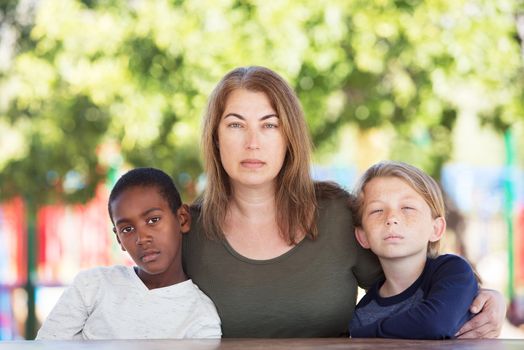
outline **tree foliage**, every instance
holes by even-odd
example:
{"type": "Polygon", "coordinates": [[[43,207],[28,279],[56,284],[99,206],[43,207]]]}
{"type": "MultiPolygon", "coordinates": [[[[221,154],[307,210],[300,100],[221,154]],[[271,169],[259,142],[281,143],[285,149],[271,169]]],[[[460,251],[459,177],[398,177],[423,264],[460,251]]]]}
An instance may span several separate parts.
{"type": "Polygon", "coordinates": [[[56,200],[84,200],[90,197],[96,184],[123,161],[134,166],[158,166],[172,174],[182,188],[202,172],[198,148],[201,118],[207,97],[216,82],[231,68],[246,65],[265,65],[281,73],[296,89],[303,103],[314,140],[317,145],[330,141],[343,125],[352,124],[362,129],[390,128],[396,136],[391,156],[416,163],[434,174],[448,158],[452,147],[450,134],[463,99],[474,99],[479,106],[485,122],[502,131],[523,117],[522,96],[523,86],[522,59],[516,34],[515,15],[519,10],[516,0],[458,0],[454,1],[384,0],[269,1],[255,0],[132,1],[120,0],[43,0],[39,1],[4,1],[0,9],[5,20],[1,34],[15,33],[16,44],[7,64],[0,65],[0,197],[7,197],[19,193],[30,196],[40,203],[56,200]],[[107,145],[113,145],[114,152],[106,153],[107,145]]]}

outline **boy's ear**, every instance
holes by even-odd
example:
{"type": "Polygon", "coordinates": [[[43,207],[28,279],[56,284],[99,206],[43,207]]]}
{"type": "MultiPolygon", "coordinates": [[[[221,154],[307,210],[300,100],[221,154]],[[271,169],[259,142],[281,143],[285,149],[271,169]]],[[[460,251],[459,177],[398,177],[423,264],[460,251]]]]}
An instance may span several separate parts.
{"type": "Polygon", "coordinates": [[[442,217],[437,217],[437,218],[433,220],[433,231],[429,239],[430,242],[435,242],[440,240],[444,234],[446,230],[446,220],[442,217]]]}
{"type": "Polygon", "coordinates": [[[123,245],[122,245],[117,233],[116,234],[116,229],[114,226],[112,230],[114,233],[118,243],[120,246],[122,250],[122,251],[126,251],[126,250],[123,245]]]}
{"type": "Polygon", "coordinates": [[[357,240],[362,247],[366,249],[370,249],[370,246],[368,241],[367,236],[362,227],[355,227],[355,235],[357,240]]]}
{"type": "Polygon", "coordinates": [[[180,226],[180,229],[181,233],[185,233],[189,232],[191,225],[191,217],[188,205],[183,203],[177,211],[177,218],[179,222],[180,226]]]}

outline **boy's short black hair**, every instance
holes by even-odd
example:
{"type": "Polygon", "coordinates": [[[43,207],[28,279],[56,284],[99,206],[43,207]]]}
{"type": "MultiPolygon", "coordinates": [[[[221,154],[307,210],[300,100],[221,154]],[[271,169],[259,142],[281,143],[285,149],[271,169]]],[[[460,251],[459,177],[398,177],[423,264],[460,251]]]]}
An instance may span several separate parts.
{"type": "Polygon", "coordinates": [[[113,223],[113,217],[111,209],[111,204],[121,193],[130,188],[135,187],[155,187],[163,198],[167,201],[173,213],[176,213],[182,204],[180,195],[171,177],[161,170],[154,168],[135,168],[122,175],[118,180],[111,191],[108,202],[108,209],[111,220],[113,223]]]}

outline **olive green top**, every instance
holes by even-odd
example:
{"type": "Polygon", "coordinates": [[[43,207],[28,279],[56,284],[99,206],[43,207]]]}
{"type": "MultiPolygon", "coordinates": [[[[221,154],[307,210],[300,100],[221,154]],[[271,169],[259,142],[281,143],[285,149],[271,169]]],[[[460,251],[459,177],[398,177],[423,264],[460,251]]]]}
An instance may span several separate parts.
{"type": "Polygon", "coordinates": [[[319,200],[318,236],[316,240],[304,239],[292,249],[280,256],[267,260],[254,260],[241,256],[227,242],[206,239],[203,234],[198,210],[193,208],[192,215],[193,219],[191,231],[184,236],[183,249],[184,268],[189,277],[214,301],[222,322],[223,337],[262,337],[266,338],[317,337],[333,337],[347,335],[347,328],[355,307],[357,291],[357,284],[366,289],[382,275],[378,260],[369,251],[362,249],[355,240],[351,214],[345,203],[345,198],[319,200]]]}

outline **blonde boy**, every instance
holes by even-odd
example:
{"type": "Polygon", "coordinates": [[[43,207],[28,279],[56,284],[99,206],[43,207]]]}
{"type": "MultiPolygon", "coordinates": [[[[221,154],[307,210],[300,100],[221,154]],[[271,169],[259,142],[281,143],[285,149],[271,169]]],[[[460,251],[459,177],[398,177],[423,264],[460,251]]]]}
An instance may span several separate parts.
{"type": "Polygon", "coordinates": [[[473,270],[463,258],[450,254],[438,256],[438,244],[446,229],[445,211],[442,193],[436,181],[416,167],[400,162],[380,162],[366,171],[356,189],[355,232],[357,240],[364,248],[371,249],[379,258],[386,278],[374,285],[357,305],[350,327],[350,337],[414,338],[419,339],[452,339],[461,326],[470,318],[469,307],[479,289],[473,270]]]}

